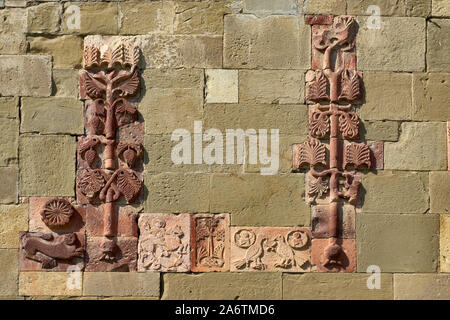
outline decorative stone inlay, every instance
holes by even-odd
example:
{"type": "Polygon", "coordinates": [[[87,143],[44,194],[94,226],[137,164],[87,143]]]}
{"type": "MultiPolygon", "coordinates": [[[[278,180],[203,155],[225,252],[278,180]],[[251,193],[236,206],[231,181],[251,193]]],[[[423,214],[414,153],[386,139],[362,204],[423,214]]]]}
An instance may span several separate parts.
{"type": "Polygon", "coordinates": [[[64,226],[68,224],[74,212],[72,205],[67,200],[63,199],[55,198],[47,201],[42,211],[41,210],[41,215],[42,219],[47,226],[51,227],[55,227],[55,228],[64,226]]]}
{"type": "Polygon", "coordinates": [[[190,270],[190,214],[184,214],[176,215],[172,214],[142,214],[139,219],[139,228],[140,232],[138,252],[139,254],[138,267],[138,271],[149,271],[166,272],[170,271],[185,272],[190,270]]]}
{"type": "Polygon", "coordinates": [[[209,215],[205,214],[191,215],[191,271],[196,272],[221,271],[229,271],[229,216],[226,214],[209,215]]]}
{"type": "MultiPolygon", "coordinates": [[[[117,214],[116,203],[123,200],[128,204],[140,202],[142,183],[143,126],[138,120],[138,113],[134,99],[138,96],[140,88],[140,78],[138,65],[140,61],[140,49],[131,43],[119,40],[101,42],[95,37],[86,42],[84,50],[84,69],[80,74],[80,97],[85,100],[85,124],[87,135],[78,139],[77,201],[81,204],[90,204],[99,208],[96,212],[103,215],[103,239],[88,240],[88,259],[95,259],[92,263],[87,263],[87,269],[94,271],[111,270],[121,268],[136,271],[137,239],[117,239],[118,231],[116,219],[121,219],[117,214]],[[106,266],[98,261],[100,260],[111,265],[106,266]],[[120,251],[121,246],[125,248],[125,252],[120,251]],[[125,259],[122,264],[119,259],[125,259]],[[99,248],[92,247],[99,244],[99,248]]],[[[95,234],[95,230],[99,223],[95,222],[91,231],[95,234]]],[[[90,208],[90,213],[95,212],[90,208]]],[[[93,223],[96,219],[90,219],[93,223]]]]}
{"type": "Polygon", "coordinates": [[[19,270],[24,271],[35,271],[42,270],[61,271],[65,270],[71,265],[77,265],[81,271],[84,265],[83,261],[84,253],[84,235],[81,233],[70,233],[59,235],[52,233],[43,233],[23,232],[20,236],[19,270]]]}
{"type": "Polygon", "coordinates": [[[320,208],[313,208],[313,236],[318,237],[325,237],[329,239],[316,239],[312,249],[313,264],[317,264],[317,269],[323,271],[353,271],[356,266],[353,262],[354,254],[354,240],[341,240],[340,237],[354,237],[354,210],[342,212],[343,203],[347,202],[353,206],[357,205],[361,184],[361,174],[356,170],[371,169],[374,157],[380,162],[380,155],[374,155],[369,146],[363,143],[344,141],[359,139],[359,118],[351,104],[362,100],[362,73],[356,70],[356,56],[355,47],[357,27],[354,18],[350,16],[336,16],[330,25],[327,17],[323,16],[316,19],[307,16],[307,23],[312,25],[312,70],[308,71],[305,77],[306,85],[306,101],[310,105],[309,120],[309,133],[311,138],[302,144],[293,146],[293,168],[297,169],[308,168],[306,179],[306,200],[313,206],[320,204],[320,208]],[[327,145],[319,140],[328,140],[327,145]]]}
{"type": "Polygon", "coordinates": [[[310,270],[310,257],[311,233],[309,229],[305,228],[279,227],[231,227],[231,271],[265,271],[304,272],[310,270]]]}

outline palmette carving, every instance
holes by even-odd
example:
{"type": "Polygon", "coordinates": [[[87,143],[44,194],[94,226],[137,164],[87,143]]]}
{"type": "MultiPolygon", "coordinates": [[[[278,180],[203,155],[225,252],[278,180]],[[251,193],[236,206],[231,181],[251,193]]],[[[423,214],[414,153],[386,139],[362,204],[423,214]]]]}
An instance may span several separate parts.
{"type": "MultiPolygon", "coordinates": [[[[80,74],[80,97],[85,100],[85,124],[88,129],[88,136],[79,139],[78,148],[79,169],[77,175],[77,191],[78,201],[97,205],[102,202],[103,210],[99,211],[103,213],[103,234],[106,238],[102,240],[98,239],[92,242],[90,250],[95,253],[95,262],[88,263],[89,268],[111,269],[104,262],[113,263],[112,269],[121,266],[120,257],[116,243],[121,242],[115,238],[117,230],[115,226],[115,203],[124,198],[128,204],[138,202],[142,187],[142,163],[142,143],[135,140],[141,141],[137,109],[133,99],[138,95],[140,87],[140,78],[138,66],[140,59],[140,49],[130,43],[121,41],[111,44],[93,42],[87,39],[84,54],[84,69],[80,74]],[[128,137],[120,133],[120,129],[127,126],[128,137]],[[99,253],[91,247],[95,244],[100,244],[99,253]]],[[[132,252],[127,252],[124,262],[131,269],[135,269],[132,252]]],[[[135,240],[127,239],[120,243],[130,251],[135,240]]]]}
{"type": "Polygon", "coordinates": [[[310,264],[309,259],[310,252],[309,252],[311,236],[309,229],[305,228],[267,227],[232,227],[231,266],[231,271],[273,271],[300,272],[309,271],[310,264]]]}
{"type": "Polygon", "coordinates": [[[369,147],[363,143],[351,143],[345,147],[344,160],[344,168],[347,168],[349,166],[353,166],[358,169],[363,167],[370,168],[371,166],[371,156],[369,147]]]}
{"type": "Polygon", "coordinates": [[[298,159],[299,166],[305,165],[309,165],[313,167],[319,165],[326,165],[326,161],[325,157],[326,153],[325,145],[320,142],[319,140],[315,139],[310,139],[312,140],[305,141],[300,147],[299,161],[298,159]]]}

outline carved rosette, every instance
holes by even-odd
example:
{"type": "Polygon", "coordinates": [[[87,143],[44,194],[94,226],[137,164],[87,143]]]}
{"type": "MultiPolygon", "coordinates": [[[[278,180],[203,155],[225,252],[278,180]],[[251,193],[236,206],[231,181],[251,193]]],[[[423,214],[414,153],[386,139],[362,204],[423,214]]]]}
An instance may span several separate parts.
{"type": "Polygon", "coordinates": [[[143,126],[138,120],[138,113],[135,101],[140,91],[140,78],[138,66],[140,62],[140,49],[130,43],[122,41],[110,41],[97,43],[93,41],[87,41],[84,52],[84,69],[80,74],[80,96],[85,102],[85,123],[87,135],[78,139],[78,168],[76,180],[77,194],[77,202],[84,204],[90,204],[104,207],[98,212],[103,212],[103,234],[106,238],[102,240],[103,260],[111,262],[117,261],[118,251],[114,244],[116,235],[115,218],[115,206],[139,202],[142,188],[142,158],[143,126]],[[128,131],[123,135],[122,130],[128,131]]]}
{"type": "Polygon", "coordinates": [[[64,199],[60,199],[56,198],[57,199],[52,199],[46,202],[45,206],[41,212],[41,217],[43,221],[47,226],[56,228],[64,226],[68,224],[73,214],[74,210],[70,202],[64,199]]]}
{"type": "Polygon", "coordinates": [[[328,212],[327,225],[321,225],[321,233],[329,235],[329,245],[320,247],[320,271],[349,271],[342,262],[345,258],[348,248],[344,251],[339,241],[341,224],[340,217],[340,207],[347,202],[353,205],[357,204],[361,182],[361,176],[356,170],[367,169],[371,168],[371,151],[367,145],[363,143],[352,142],[345,145],[344,140],[358,140],[360,119],[351,105],[362,99],[362,73],[356,70],[356,35],[357,27],[354,18],[350,16],[338,16],[331,19],[309,19],[307,23],[312,24],[312,35],[313,55],[312,62],[313,70],[309,70],[305,75],[306,89],[306,102],[310,105],[309,122],[309,132],[311,139],[293,147],[294,158],[293,162],[294,170],[304,168],[308,170],[306,178],[306,199],[310,204],[323,206],[328,203],[328,212]],[[324,227],[329,230],[323,231],[324,227]]]}

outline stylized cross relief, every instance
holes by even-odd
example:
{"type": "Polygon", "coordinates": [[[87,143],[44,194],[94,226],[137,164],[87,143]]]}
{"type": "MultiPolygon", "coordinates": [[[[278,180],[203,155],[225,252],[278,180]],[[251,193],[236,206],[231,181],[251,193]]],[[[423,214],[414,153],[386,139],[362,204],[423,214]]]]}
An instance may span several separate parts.
{"type": "Polygon", "coordinates": [[[357,170],[371,167],[371,152],[367,144],[347,141],[357,139],[359,135],[359,117],[353,110],[352,103],[356,102],[362,98],[362,74],[356,70],[356,61],[355,46],[357,26],[353,16],[336,16],[331,25],[312,25],[313,63],[313,70],[308,71],[306,78],[306,100],[310,107],[309,124],[309,133],[311,138],[300,145],[295,146],[293,164],[295,168],[308,167],[307,179],[307,200],[313,205],[317,204],[319,198],[322,202],[328,202],[328,229],[329,243],[324,249],[319,268],[331,271],[338,271],[346,268],[345,262],[345,253],[339,240],[340,228],[340,212],[342,204],[347,202],[353,205],[357,203],[361,182],[361,177],[357,170]],[[329,140],[327,145],[319,140],[329,140]]]}
{"type": "Polygon", "coordinates": [[[142,155],[142,141],[138,138],[134,139],[132,135],[124,139],[117,133],[120,129],[131,126],[131,132],[141,130],[137,120],[138,113],[135,104],[130,100],[138,95],[140,87],[139,69],[140,49],[129,44],[120,42],[116,46],[102,44],[98,45],[86,45],[84,52],[84,65],[85,69],[80,75],[80,91],[81,99],[85,100],[85,123],[87,135],[78,140],[77,199],[84,203],[98,204],[103,203],[103,235],[105,239],[102,245],[104,254],[102,259],[109,261],[114,260],[116,249],[112,238],[115,234],[114,226],[115,212],[115,203],[123,197],[127,203],[138,202],[142,184],[142,177],[139,169],[142,165],[140,160],[142,155]]]}

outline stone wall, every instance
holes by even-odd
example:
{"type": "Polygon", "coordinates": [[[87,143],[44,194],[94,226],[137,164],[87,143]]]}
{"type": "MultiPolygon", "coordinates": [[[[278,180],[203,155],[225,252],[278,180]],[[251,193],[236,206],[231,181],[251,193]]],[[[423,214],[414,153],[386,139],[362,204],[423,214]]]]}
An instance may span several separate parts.
{"type": "Polygon", "coordinates": [[[27,299],[237,299],[450,299],[450,159],[449,153],[450,89],[450,0],[331,0],[115,1],[56,1],[4,0],[0,12],[0,175],[3,182],[0,187],[0,298],[27,299]],[[356,263],[350,272],[327,272],[317,267],[314,258],[314,213],[307,202],[307,174],[292,167],[293,147],[308,138],[308,113],[305,85],[313,57],[311,15],[353,15],[359,27],[356,39],[356,61],[364,81],[363,98],[355,109],[361,120],[360,141],[381,146],[376,169],[363,170],[361,193],[355,212],[344,229],[353,235],[346,253],[356,263]],[[142,168],[143,192],[139,201],[131,206],[119,201],[118,224],[115,238],[127,263],[112,267],[108,264],[89,264],[99,245],[102,207],[80,202],[76,181],[81,159],[77,152],[77,142],[88,133],[84,114],[86,99],[80,91],[79,75],[85,67],[83,49],[89,41],[101,43],[115,39],[136,43],[141,51],[139,96],[134,101],[140,114],[138,120],[144,127],[142,168]],[[194,133],[194,121],[202,121],[203,129],[279,129],[279,168],[275,175],[260,175],[266,163],[174,164],[170,155],[177,142],[171,141],[172,131],[182,128],[194,133]],[[47,201],[55,197],[67,199],[80,215],[82,240],[87,248],[80,272],[71,273],[64,264],[50,270],[24,260],[19,235],[25,232],[53,232],[42,222],[39,214],[47,201]],[[155,230],[147,226],[164,222],[163,228],[178,225],[183,229],[183,238],[172,230],[171,236],[194,250],[189,234],[195,243],[204,240],[196,226],[212,217],[224,233],[211,236],[212,248],[223,245],[223,264],[212,269],[196,265],[197,256],[191,254],[191,262],[177,264],[186,268],[142,267],[144,253],[136,243],[155,230]],[[307,267],[297,261],[293,269],[284,264],[265,269],[255,262],[250,273],[235,264],[246,244],[232,245],[233,241],[244,241],[243,227],[255,237],[267,235],[265,256],[275,260],[277,248],[271,237],[286,232],[295,231],[300,240],[313,234],[313,246],[306,250],[307,267]],[[373,264],[381,271],[379,289],[369,289],[367,284],[373,264]]]}

